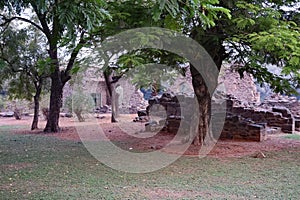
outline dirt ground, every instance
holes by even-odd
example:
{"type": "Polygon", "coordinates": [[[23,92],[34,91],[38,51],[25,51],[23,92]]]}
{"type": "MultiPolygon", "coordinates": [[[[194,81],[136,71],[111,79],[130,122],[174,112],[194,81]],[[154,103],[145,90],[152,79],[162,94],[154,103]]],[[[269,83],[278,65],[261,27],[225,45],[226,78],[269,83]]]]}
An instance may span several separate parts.
{"type": "MultiPolygon", "coordinates": [[[[110,123],[110,115],[102,115],[103,119],[97,119],[93,117],[85,122],[78,123],[76,119],[70,118],[60,118],[60,122],[61,132],[53,134],[47,134],[43,133],[42,129],[30,131],[31,117],[25,117],[21,120],[16,120],[13,118],[0,118],[0,126],[7,125],[18,126],[22,125],[25,126],[13,132],[16,134],[38,134],[52,137],[56,137],[60,139],[76,141],[99,139],[97,135],[98,131],[102,129],[107,138],[103,138],[104,141],[108,139],[116,144],[121,148],[128,150],[154,151],[162,148],[171,142],[175,135],[166,132],[148,133],[144,131],[144,123],[136,122],[132,122],[135,116],[136,115],[125,115],[120,117],[118,123],[110,123]],[[82,134],[84,134],[84,138],[83,140],[82,134]]],[[[207,156],[221,158],[251,156],[255,156],[261,152],[265,154],[266,152],[284,149],[295,150],[299,150],[300,146],[300,140],[286,139],[282,137],[286,134],[278,134],[274,135],[269,135],[266,141],[260,142],[230,141],[217,141],[217,142],[207,156]]],[[[191,145],[184,154],[187,156],[199,156],[200,147],[191,145]]],[[[44,127],[46,122],[40,118],[39,127],[44,127]]],[[[174,151],[167,153],[177,153],[175,149],[174,151]]]]}

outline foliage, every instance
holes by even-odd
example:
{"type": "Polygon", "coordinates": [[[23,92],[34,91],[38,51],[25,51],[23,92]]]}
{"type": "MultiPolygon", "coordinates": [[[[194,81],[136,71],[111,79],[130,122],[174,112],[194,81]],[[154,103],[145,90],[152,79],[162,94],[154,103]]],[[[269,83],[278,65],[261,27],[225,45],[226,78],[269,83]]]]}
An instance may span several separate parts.
{"type": "Polygon", "coordinates": [[[98,31],[101,26],[104,19],[108,19],[111,17],[106,10],[106,2],[103,0],[82,1],[78,0],[73,1],[71,0],[60,1],[54,0],[43,0],[39,1],[31,0],[25,0],[21,1],[17,0],[10,0],[0,3],[1,14],[0,25],[4,27],[15,21],[21,21],[27,23],[36,29],[46,38],[47,45],[42,46],[44,50],[47,51],[50,64],[47,68],[50,72],[51,82],[51,91],[49,113],[49,117],[44,132],[59,132],[59,111],[61,106],[63,87],[71,78],[74,65],[78,59],[79,52],[84,46],[88,46],[91,39],[98,31]],[[23,14],[27,11],[31,12],[32,18],[29,19],[23,14]]]}
{"type": "Polygon", "coordinates": [[[250,1],[240,1],[235,4],[235,10],[233,13],[233,19],[229,26],[235,26],[238,28],[234,31],[227,30],[230,35],[225,40],[228,45],[229,51],[229,59],[237,64],[239,73],[241,74],[246,71],[254,75],[259,83],[269,83],[271,87],[275,92],[290,93],[294,93],[300,82],[299,65],[300,67],[300,39],[300,30],[298,24],[300,20],[290,16],[296,16],[300,13],[296,11],[284,11],[281,6],[284,5],[288,6],[291,2],[290,1],[278,2],[259,1],[258,3],[254,4],[250,1]],[[268,69],[268,65],[277,65],[281,70],[281,74],[276,74],[268,69]]]}
{"type": "Polygon", "coordinates": [[[0,85],[6,84],[9,96],[12,99],[21,99],[32,100],[37,91],[37,86],[40,85],[47,91],[47,86],[49,85],[49,81],[46,80],[49,73],[46,69],[49,64],[45,56],[45,52],[40,50],[40,45],[43,45],[37,43],[36,39],[37,35],[32,39],[32,30],[20,29],[22,30],[14,30],[10,25],[6,30],[2,32],[1,37],[2,41],[0,45],[0,60],[2,64],[0,64],[0,85]]]}
{"type": "Polygon", "coordinates": [[[185,62],[186,60],[172,53],[161,50],[153,49],[142,49],[144,50],[139,50],[120,56],[117,62],[118,67],[115,71],[119,74],[121,74],[125,72],[124,76],[129,78],[132,82],[135,85],[139,88],[143,87],[148,88],[152,83],[160,84],[163,82],[167,82],[171,83],[175,80],[179,73],[184,73],[184,69],[179,66],[185,62]]]}
{"type": "MultiPolygon", "coordinates": [[[[209,27],[214,26],[214,21],[218,15],[223,15],[230,17],[230,11],[219,6],[214,6],[219,2],[210,0],[206,1],[149,1],[138,0],[138,1],[126,0],[124,1],[109,1],[108,6],[108,10],[112,17],[112,21],[105,21],[102,32],[104,36],[113,35],[123,30],[142,27],[155,26],[161,27],[181,32],[188,31],[186,26],[189,26],[193,24],[185,24],[184,18],[192,17],[197,18],[203,27],[209,27]]],[[[171,81],[175,79],[177,74],[175,73],[176,69],[180,74],[184,73],[184,71],[179,65],[187,62],[185,59],[172,53],[157,49],[148,49],[138,50],[131,52],[126,52],[126,46],[124,46],[123,52],[108,52],[116,55],[123,54],[117,61],[116,65],[108,66],[113,68],[113,70],[117,72],[117,76],[121,76],[125,75],[133,80],[133,83],[139,87],[144,86],[148,86],[153,82],[161,82],[157,79],[168,79],[171,81]],[[171,66],[169,69],[159,69],[158,66],[155,70],[149,67],[149,62],[161,67],[164,65],[171,66]],[[164,74],[161,72],[168,72],[169,72],[164,74]]],[[[158,39],[159,33],[150,34],[146,35],[142,33],[136,39],[127,42],[137,42],[143,44],[147,44],[158,39]]],[[[102,50],[100,45],[100,51],[102,50]]],[[[107,70],[105,66],[104,70],[107,70]]]]}
{"type": "Polygon", "coordinates": [[[85,121],[84,115],[92,112],[95,108],[95,103],[91,95],[89,94],[85,94],[84,92],[80,91],[74,91],[71,96],[68,96],[65,101],[65,106],[68,108],[69,112],[74,112],[76,115],[79,121],[81,122],[85,121]]]}

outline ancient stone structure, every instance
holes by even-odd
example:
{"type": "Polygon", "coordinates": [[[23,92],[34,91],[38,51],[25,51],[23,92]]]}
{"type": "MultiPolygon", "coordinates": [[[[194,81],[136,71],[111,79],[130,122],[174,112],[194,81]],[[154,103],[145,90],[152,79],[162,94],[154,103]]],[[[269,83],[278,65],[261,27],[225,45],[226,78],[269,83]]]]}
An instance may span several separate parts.
{"type": "MultiPolygon", "coordinates": [[[[266,128],[267,128],[265,123],[262,123],[254,121],[250,118],[242,115],[238,112],[237,111],[235,105],[240,105],[241,103],[233,97],[229,95],[220,94],[221,98],[226,100],[225,105],[226,103],[226,116],[224,126],[220,135],[220,139],[239,140],[254,141],[259,142],[265,140],[267,136],[266,128]]],[[[218,109],[219,105],[217,104],[216,100],[211,103],[216,105],[211,106],[217,110],[212,110],[212,118],[213,118],[215,117],[213,116],[218,114],[218,109]]],[[[213,123],[212,131],[214,134],[214,125],[213,123]]],[[[244,107],[240,107],[238,108],[242,108],[244,107]]],[[[213,120],[216,121],[218,120],[213,120]]]]}
{"type": "Polygon", "coordinates": [[[264,110],[252,108],[238,107],[233,107],[231,113],[236,114],[234,115],[240,116],[246,119],[248,119],[256,123],[264,124],[262,123],[264,123],[270,127],[280,127],[283,132],[288,133],[293,133],[295,125],[294,124],[294,119],[292,115],[287,108],[281,107],[275,107],[271,110],[264,110]]]}
{"type": "MultiPolygon", "coordinates": [[[[245,73],[242,80],[239,74],[233,71],[230,67],[225,65],[221,70],[219,78],[219,83],[225,86],[227,95],[222,94],[227,101],[226,116],[225,126],[220,137],[224,139],[239,139],[255,141],[259,141],[264,140],[271,127],[276,127],[276,129],[286,133],[293,133],[295,130],[300,132],[300,104],[295,97],[286,97],[278,95],[272,95],[266,98],[264,102],[260,102],[260,95],[256,88],[256,85],[252,76],[245,73]]],[[[189,103],[185,104],[184,102],[188,102],[193,100],[193,94],[192,81],[189,69],[187,69],[186,76],[179,75],[177,79],[169,85],[166,85],[167,91],[162,97],[157,97],[149,101],[149,108],[145,112],[149,114],[153,113],[165,119],[157,122],[150,121],[147,126],[147,130],[152,129],[156,131],[158,127],[162,127],[169,132],[177,132],[179,126],[182,121],[182,113],[184,109],[188,111],[189,103]]],[[[118,103],[118,112],[122,114],[137,113],[137,111],[145,109],[148,104],[143,97],[143,94],[125,78],[122,78],[114,85],[118,103]]],[[[93,95],[96,106],[103,106],[108,104],[106,86],[103,77],[90,77],[89,82],[93,85],[87,86],[93,95]]],[[[143,116],[140,120],[139,116],[134,121],[144,120],[149,120],[143,116]]],[[[212,112],[217,116],[218,112],[212,112]]],[[[189,112],[193,113],[193,109],[189,112]]]]}
{"type": "MultiPolygon", "coordinates": [[[[288,109],[288,114],[284,111],[283,115],[285,115],[288,117],[291,115],[293,118],[294,119],[294,130],[299,131],[300,131],[300,101],[295,97],[290,97],[277,94],[271,94],[264,100],[260,106],[262,108],[267,109],[278,108],[283,108],[288,109]]],[[[292,124],[293,124],[293,123],[289,123],[292,124]]]]}
{"type": "Polygon", "coordinates": [[[243,78],[240,77],[239,73],[233,71],[229,65],[224,65],[221,69],[218,82],[220,83],[218,84],[224,84],[225,88],[226,94],[229,94],[233,96],[242,102],[242,104],[246,104],[250,103],[259,104],[260,102],[260,95],[256,87],[253,76],[249,74],[245,73],[243,74],[243,78]]]}
{"type": "Polygon", "coordinates": [[[146,111],[149,116],[150,114],[150,121],[152,116],[160,117],[162,119],[158,122],[149,121],[146,125],[146,130],[152,130],[150,129],[156,130],[159,128],[167,131],[171,133],[177,133],[179,129],[183,133],[189,133],[189,129],[192,116],[194,113],[193,107],[190,105],[193,105],[195,100],[191,97],[185,97],[184,95],[180,95],[174,96],[169,93],[165,93],[159,98],[149,99],[149,105],[146,111]],[[151,128],[153,125],[155,128],[151,128]]]}
{"type": "MultiPolygon", "coordinates": [[[[149,100],[149,106],[147,110],[149,114],[154,113],[154,115],[162,117],[163,118],[159,122],[155,122],[151,121],[145,125],[146,127],[146,131],[156,131],[159,127],[162,129],[175,134],[178,132],[179,128],[182,128],[182,131],[188,134],[189,132],[190,125],[194,111],[192,106],[195,99],[190,97],[186,97],[182,95],[174,96],[168,93],[164,93],[161,98],[157,98],[149,100]]],[[[226,111],[226,117],[224,126],[220,136],[221,139],[245,140],[252,141],[261,141],[266,139],[266,124],[262,123],[257,123],[249,119],[243,117],[233,112],[233,102],[230,98],[226,100],[225,104],[227,104],[226,111]]],[[[218,111],[213,111],[214,115],[212,118],[217,116],[219,114],[218,111]]],[[[223,105],[215,105],[212,107],[218,110],[218,106],[225,106],[223,105]]],[[[213,101],[213,104],[218,104],[217,101],[213,101]]],[[[214,134],[214,127],[212,127],[212,131],[214,134]]]]}

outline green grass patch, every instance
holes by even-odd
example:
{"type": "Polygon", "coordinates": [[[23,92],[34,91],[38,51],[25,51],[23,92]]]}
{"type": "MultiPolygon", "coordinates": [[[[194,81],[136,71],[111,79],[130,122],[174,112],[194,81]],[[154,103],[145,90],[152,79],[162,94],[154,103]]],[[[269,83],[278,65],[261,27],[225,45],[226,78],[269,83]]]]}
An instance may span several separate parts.
{"type": "Polygon", "coordinates": [[[296,140],[300,140],[300,135],[298,134],[290,134],[283,137],[286,139],[291,139],[296,140]]]}
{"type": "Polygon", "coordinates": [[[17,135],[11,134],[11,128],[0,128],[0,199],[297,199],[300,195],[300,149],[288,150],[266,153],[267,158],[263,159],[249,157],[220,160],[212,158],[201,159],[188,157],[183,157],[167,167],[155,172],[143,174],[132,174],[116,171],[102,164],[92,157],[82,144],[78,142],[60,140],[50,136],[42,135],[17,135]]]}

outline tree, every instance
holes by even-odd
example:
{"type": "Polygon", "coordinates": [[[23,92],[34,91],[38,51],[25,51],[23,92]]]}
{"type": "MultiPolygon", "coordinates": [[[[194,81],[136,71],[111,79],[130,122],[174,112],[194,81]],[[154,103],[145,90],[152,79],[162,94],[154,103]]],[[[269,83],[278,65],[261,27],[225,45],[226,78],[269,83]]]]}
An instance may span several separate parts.
{"type": "MultiPolygon", "coordinates": [[[[295,22],[291,21],[284,16],[288,13],[280,8],[284,5],[289,6],[292,1],[220,1],[219,5],[231,11],[231,19],[220,17],[214,20],[214,26],[206,28],[200,24],[189,29],[191,33],[190,36],[201,44],[211,56],[219,69],[224,61],[228,60],[233,62],[242,76],[244,71],[251,73],[259,83],[268,83],[275,92],[285,92],[289,93],[294,92],[299,82],[299,66],[300,62],[299,39],[299,30],[295,22]],[[282,74],[277,75],[269,71],[267,65],[272,64],[282,67],[282,74]],[[291,77],[285,77],[291,72],[293,73],[291,77]]],[[[197,94],[196,89],[195,91],[201,106],[202,112],[208,113],[205,116],[209,116],[210,111],[210,102],[209,93],[197,94]]],[[[192,68],[193,84],[195,89],[201,87],[201,78],[192,68]]],[[[208,129],[207,124],[209,117],[205,117],[203,120],[203,128],[199,127],[199,131],[205,135],[208,129]]],[[[199,21],[194,18],[190,18],[191,23],[199,21]]]]}
{"type": "MultiPolygon", "coordinates": [[[[214,22],[219,17],[226,18],[230,17],[229,10],[222,7],[213,6],[219,2],[217,1],[211,1],[206,1],[137,1],[123,1],[120,9],[118,2],[110,3],[115,6],[114,9],[115,12],[111,12],[112,18],[112,25],[108,22],[107,24],[108,30],[115,30],[116,34],[118,31],[147,26],[157,26],[182,32],[186,34],[191,33],[190,27],[194,27],[198,24],[204,30],[215,25],[214,22]],[[191,18],[198,22],[195,23],[191,23],[191,18]]],[[[164,51],[149,49],[132,52],[129,52],[129,59],[120,58],[119,62],[122,66],[118,70],[128,69],[137,67],[141,63],[145,63],[149,62],[161,64],[167,64],[176,67],[185,60],[164,51]]],[[[210,113],[210,95],[207,88],[205,89],[204,94],[196,92],[203,92],[203,90],[198,90],[206,85],[205,84],[201,76],[192,66],[193,84],[201,109],[200,124],[206,127],[199,126],[199,134],[195,140],[195,144],[199,144],[200,140],[199,138],[203,138],[208,130],[209,117],[210,113]]]]}
{"type": "MultiPolygon", "coordinates": [[[[45,53],[39,50],[40,48],[36,41],[37,34],[32,38],[33,31],[28,29],[18,30],[13,30],[13,28],[9,26],[1,33],[0,54],[0,70],[1,86],[4,82],[8,82],[8,93],[11,99],[25,99],[29,101],[34,100],[34,115],[31,128],[33,130],[38,128],[39,104],[40,98],[44,88],[46,91],[48,81],[47,80],[49,74],[45,69],[47,65],[47,60],[45,56],[45,53]]],[[[16,110],[16,118],[21,118],[16,110]]]]}
{"type": "MultiPolygon", "coordinates": [[[[122,2],[122,10],[113,15],[113,27],[119,31],[137,27],[150,26],[158,26],[182,32],[198,42],[203,46],[210,55],[219,69],[224,61],[228,61],[233,63],[242,76],[244,71],[251,73],[259,83],[268,83],[274,91],[278,92],[293,93],[300,82],[299,68],[300,64],[299,37],[299,13],[296,9],[289,11],[285,10],[283,6],[290,7],[299,6],[299,0],[295,1],[271,1],[266,0],[262,1],[247,0],[239,1],[226,0],[188,1],[176,0],[178,1],[144,1],[140,4],[135,4],[136,1],[126,1],[122,2]],[[267,69],[269,64],[277,65],[282,68],[282,73],[278,75],[271,72],[267,69]],[[142,10],[143,13],[151,13],[152,18],[144,19],[145,14],[140,14],[135,10],[142,10]]],[[[203,144],[203,140],[209,131],[208,125],[210,120],[211,108],[211,96],[201,74],[191,65],[191,71],[194,89],[199,105],[200,114],[198,132],[194,144],[203,144]]],[[[146,52],[132,52],[139,54],[146,52]]],[[[127,68],[131,68],[130,64],[127,68]]]]}
{"type": "Polygon", "coordinates": [[[5,26],[13,21],[22,21],[28,23],[42,33],[46,37],[47,43],[47,47],[46,47],[50,61],[50,66],[49,68],[51,72],[50,76],[51,80],[49,116],[44,132],[59,132],[59,112],[62,105],[62,94],[64,86],[71,78],[72,73],[77,71],[77,69],[73,67],[79,54],[80,49],[88,43],[98,27],[101,27],[102,20],[110,17],[105,8],[105,1],[101,0],[81,1],[77,0],[75,1],[67,0],[63,1],[57,0],[43,0],[39,1],[31,0],[27,1],[9,0],[0,3],[0,7],[2,11],[0,26],[5,26]],[[21,14],[29,10],[32,11],[33,18],[28,19],[21,14]],[[63,53],[64,58],[58,57],[63,53]]]}

